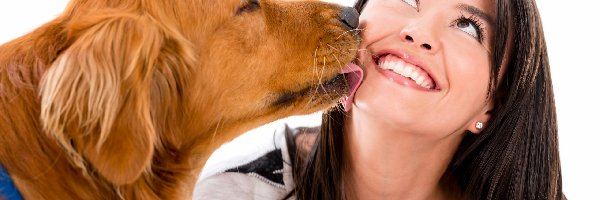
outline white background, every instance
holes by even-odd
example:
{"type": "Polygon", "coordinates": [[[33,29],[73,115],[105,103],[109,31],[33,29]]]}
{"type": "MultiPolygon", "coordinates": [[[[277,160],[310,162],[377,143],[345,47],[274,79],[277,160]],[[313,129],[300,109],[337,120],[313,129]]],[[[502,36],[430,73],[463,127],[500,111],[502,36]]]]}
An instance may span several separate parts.
{"type": "MultiPolygon", "coordinates": [[[[597,1],[582,0],[559,1],[555,0],[538,0],[537,2],[543,21],[550,59],[558,115],[559,137],[563,179],[563,188],[569,199],[600,199],[600,194],[598,190],[600,178],[600,132],[597,127],[600,123],[600,119],[597,115],[600,111],[600,101],[598,85],[600,66],[597,61],[600,56],[599,48],[600,44],[600,32],[598,28],[600,17],[597,1]]],[[[58,15],[67,4],[67,0],[20,0],[16,1],[2,0],[0,4],[0,44],[6,42],[30,31],[58,15]]],[[[354,0],[327,0],[348,5],[352,4],[354,0]]],[[[314,123],[314,118],[306,123],[314,123]]]]}

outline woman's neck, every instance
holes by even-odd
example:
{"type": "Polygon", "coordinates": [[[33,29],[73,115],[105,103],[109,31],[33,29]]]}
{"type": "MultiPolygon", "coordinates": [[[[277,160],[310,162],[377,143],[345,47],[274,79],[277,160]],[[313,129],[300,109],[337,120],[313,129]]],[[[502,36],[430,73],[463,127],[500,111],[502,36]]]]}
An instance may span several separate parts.
{"type": "Polygon", "coordinates": [[[401,130],[392,130],[373,117],[354,114],[354,116],[348,116],[345,124],[345,158],[344,185],[349,199],[446,199],[451,198],[445,187],[440,181],[462,138],[462,133],[451,134],[446,137],[437,138],[405,132],[401,130]]]}

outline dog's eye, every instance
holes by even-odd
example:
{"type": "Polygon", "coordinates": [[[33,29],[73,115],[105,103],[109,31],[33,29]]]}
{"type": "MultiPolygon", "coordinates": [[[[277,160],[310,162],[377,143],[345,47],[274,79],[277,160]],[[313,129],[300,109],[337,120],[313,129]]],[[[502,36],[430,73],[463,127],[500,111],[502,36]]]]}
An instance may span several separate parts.
{"type": "Polygon", "coordinates": [[[240,15],[246,12],[251,12],[260,9],[260,5],[258,0],[249,0],[249,1],[237,10],[236,15],[240,15]]]}

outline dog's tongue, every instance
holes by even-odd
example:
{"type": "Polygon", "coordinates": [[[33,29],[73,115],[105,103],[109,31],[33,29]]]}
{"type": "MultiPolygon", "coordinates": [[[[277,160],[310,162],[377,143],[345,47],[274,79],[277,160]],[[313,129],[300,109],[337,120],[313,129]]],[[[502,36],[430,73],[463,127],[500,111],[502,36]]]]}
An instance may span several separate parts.
{"type": "Polygon", "coordinates": [[[351,107],[353,102],[353,98],[356,91],[361,83],[363,79],[363,70],[357,65],[353,63],[349,63],[351,64],[346,65],[342,71],[342,73],[346,75],[345,76],[347,80],[349,88],[349,93],[347,96],[343,97],[341,101],[343,106],[346,111],[349,111],[351,107]]]}

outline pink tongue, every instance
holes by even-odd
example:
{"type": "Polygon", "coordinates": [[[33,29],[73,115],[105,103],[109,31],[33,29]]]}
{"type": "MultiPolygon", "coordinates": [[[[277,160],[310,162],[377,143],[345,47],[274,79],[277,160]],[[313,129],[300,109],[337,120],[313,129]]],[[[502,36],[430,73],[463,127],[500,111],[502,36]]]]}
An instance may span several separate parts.
{"type": "Polygon", "coordinates": [[[349,92],[348,96],[342,98],[342,106],[343,104],[345,111],[349,111],[351,107],[353,102],[353,98],[355,93],[362,81],[363,77],[363,70],[357,65],[353,63],[349,63],[351,64],[346,65],[342,71],[342,73],[346,74],[346,78],[348,82],[350,94],[349,92]]]}

